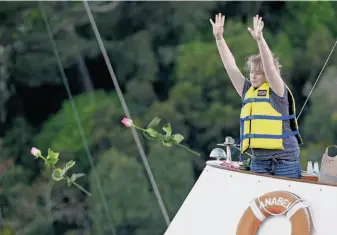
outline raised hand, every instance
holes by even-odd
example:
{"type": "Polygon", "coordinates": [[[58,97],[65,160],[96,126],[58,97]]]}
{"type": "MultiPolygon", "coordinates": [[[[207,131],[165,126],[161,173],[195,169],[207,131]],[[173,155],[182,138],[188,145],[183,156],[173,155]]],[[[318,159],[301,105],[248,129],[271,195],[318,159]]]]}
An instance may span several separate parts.
{"type": "Polygon", "coordinates": [[[259,17],[257,14],[253,19],[253,23],[254,29],[251,29],[249,26],[248,30],[251,34],[254,39],[258,41],[259,40],[263,37],[262,30],[264,26],[264,22],[262,21],[262,17],[259,17]]]}
{"type": "Polygon", "coordinates": [[[215,24],[212,19],[209,19],[210,22],[213,28],[213,33],[214,37],[218,40],[222,38],[223,38],[224,28],[225,16],[220,13],[216,15],[215,16],[215,24]]]}

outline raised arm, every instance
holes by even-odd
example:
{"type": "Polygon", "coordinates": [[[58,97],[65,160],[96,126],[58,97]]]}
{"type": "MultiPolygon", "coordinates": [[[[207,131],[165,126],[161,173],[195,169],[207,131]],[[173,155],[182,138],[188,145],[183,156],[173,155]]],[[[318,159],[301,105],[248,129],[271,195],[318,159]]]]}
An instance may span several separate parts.
{"type": "Polygon", "coordinates": [[[236,90],[239,94],[241,97],[245,79],[244,77],[239,69],[236,64],[235,60],[223,37],[225,16],[222,16],[221,13],[220,13],[215,16],[215,24],[212,19],[210,19],[210,23],[212,24],[213,29],[213,33],[216,40],[216,44],[223,64],[232,83],[236,90]]]}
{"type": "Polygon", "coordinates": [[[257,41],[262,61],[264,72],[267,80],[271,88],[278,96],[283,97],[284,93],[284,83],[280,75],[279,71],[276,67],[274,63],[272,54],[263,36],[262,31],[264,24],[262,20],[262,18],[257,15],[253,19],[254,30],[250,28],[248,28],[248,30],[251,34],[253,38],[257,41]]]}

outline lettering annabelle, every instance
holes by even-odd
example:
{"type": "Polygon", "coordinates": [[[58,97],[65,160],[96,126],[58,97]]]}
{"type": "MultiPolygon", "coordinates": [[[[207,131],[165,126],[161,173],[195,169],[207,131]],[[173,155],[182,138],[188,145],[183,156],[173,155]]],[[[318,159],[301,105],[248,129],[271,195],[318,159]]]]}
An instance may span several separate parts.
{"type": "Polygon", "coordinates": [[[282,197],[268,197],[263,200],[259,200],[260,206],[259,204],[259,208],[260,210],[269,206],[281,206],[286,210],[288,210],[290,206],[290,204],[289,200],[282,197]]]}

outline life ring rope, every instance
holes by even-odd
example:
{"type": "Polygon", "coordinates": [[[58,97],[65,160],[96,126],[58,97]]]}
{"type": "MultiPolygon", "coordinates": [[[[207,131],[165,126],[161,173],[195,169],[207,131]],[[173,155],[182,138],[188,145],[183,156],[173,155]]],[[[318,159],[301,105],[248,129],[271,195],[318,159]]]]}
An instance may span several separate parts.
{"type": "Polygon", "coordinates": [[[303,201],[298,201],[295,205],[290,208],[285,215],[289,220],[299,209],[305,208],[309,208],[310,207],[309,204],[302,200],[303,201]]]}
{"type": "Polygon", "coordinates": [[[285,191],[274,191],[255,198],[251,201],[248,207],[245,212],[242,216],[238,225],[237,231],[236,235],[256,235],[258,230],[260,226],[268,217],[273,216],[283,216],[291,221],[292,229],[292,233],[296,234],[307,235],[312,235],[316,230],[313,221],[310,203],[293,193],[285,191]]]}
{"type": "Polygon", "coordinates": [[[256,200],[255,199],[250,203],[250,207],[253,213],[258,220],[262,222],[267,218],[265,216],[258,207],[256,203],[256,200]]]}
{"type": "MultiPolygon", "coordinates": [[[[310,216],[311,218],[311,222],[310,220],[312,228],[312,229],[315,235],[316,233],[316,226],[315,226],[313,218],[312,218],[313,213],[312,211],[312,207],[308,204],[310,203],[308,203],[302,199],[301,199],[303,204],[304,203],[306,204],[304,205],[303,206],[304,209],[305,207],[308,214],[308,216],[310,216]]],[[[286,216],[288,217],[288,218],[289,220],[294,213],[295,215],[295,213],[298,209],[302,209],[300,208],[297,209],[297,210],[293,212],[291,216],[286,216]]],[[[289,192],[287,193],[289,193],[298,198],[299,198],[296,194],[289,192]]],[[[290,211],[287,213],[290,215],[290,211]]],[[[336,146],[337,148],[337,145],[336,146]]]]}

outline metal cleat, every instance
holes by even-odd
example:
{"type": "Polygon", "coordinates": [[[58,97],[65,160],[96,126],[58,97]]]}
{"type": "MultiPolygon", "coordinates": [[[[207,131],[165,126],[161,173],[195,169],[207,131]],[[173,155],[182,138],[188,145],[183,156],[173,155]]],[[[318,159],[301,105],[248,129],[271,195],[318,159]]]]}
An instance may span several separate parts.
{"type": "Polygon", "coordinates": [[[219,146],[225,146],[226,148],[227,156],[227,158],[226,162],[230,162],[232,161],[231,157],[231,153],[230,146],[235,146],[235,142],[233,138],[229,136],[228,135],[225,139],[225,142],[221,144],[216,144],[219,146]]]}

